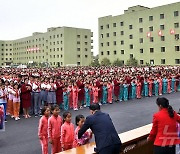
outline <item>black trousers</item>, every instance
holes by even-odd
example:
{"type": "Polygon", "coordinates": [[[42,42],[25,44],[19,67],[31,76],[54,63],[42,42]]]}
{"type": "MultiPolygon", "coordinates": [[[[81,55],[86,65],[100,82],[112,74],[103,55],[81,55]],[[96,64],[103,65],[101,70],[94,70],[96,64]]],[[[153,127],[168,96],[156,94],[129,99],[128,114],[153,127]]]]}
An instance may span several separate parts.
{"type": "Polygon", "coordinates": [[[104,148],[97,153],[99,154],[120,154],[121,144],[114,144],[116,145],[112,145],[104,148]]]}
{"type": "Polygon", "coordinates": [[[163,147],[159,146],[154,146],[154,154],[175,154],[176,152],[176,146],[175,145],[173,146],[167,146],[163,147]]]}

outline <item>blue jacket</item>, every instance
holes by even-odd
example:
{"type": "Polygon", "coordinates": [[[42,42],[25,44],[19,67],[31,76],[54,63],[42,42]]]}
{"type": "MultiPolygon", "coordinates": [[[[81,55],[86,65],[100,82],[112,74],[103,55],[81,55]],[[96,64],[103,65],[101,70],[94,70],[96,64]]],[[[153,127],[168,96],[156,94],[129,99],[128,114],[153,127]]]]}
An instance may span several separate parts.
{"type": "Polygon", "coordinates": [[[96,152],[101,151],[101,149],[102,149],[111,145],[117,144],[121,144],[121,142],[117,132],[116,131],[111,119],[109,115],[109,114],[104,113],[100,111],[97,111],[96,113],[87,117],[85,122],[81,129],[79,130],[78,134],[78,138],[82,138],[81,137],[86,131],[86,130],[90,128],[94,134],[95,138],[96,146],[96,152]]]}

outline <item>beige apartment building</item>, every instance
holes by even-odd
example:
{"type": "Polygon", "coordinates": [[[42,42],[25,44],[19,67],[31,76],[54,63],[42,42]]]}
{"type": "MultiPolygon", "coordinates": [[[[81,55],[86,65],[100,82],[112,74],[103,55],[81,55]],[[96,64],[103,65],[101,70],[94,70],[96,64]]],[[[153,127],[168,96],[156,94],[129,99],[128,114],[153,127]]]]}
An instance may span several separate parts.
{"type": "Polygon", "coordinates": [[[7,41],[0,41],[0,56],[1,54],[0,62],[0,66],[15,64],[31,64],[35,63],[39,65],[42,63],[48,63],[51,67],[64,66],[87,66],[91,63],[92,59],[92,53],[93,45],[92,47],[93,39],[92,41],[93,34],[90,29],[86,29],[67,27],[54,27],[46,29],[48,30],[44,33],[36,32],[31,36],[15,40],[7,41]]]}
{"type": "Polygon", "coordinates": [[[102,61],[102,59],[106,57],[112,62],[117,59],[121,60],[125,64],[129,58],[136,58],[139,64],[144,65],[148,64],[155,65],[180,65],[180,24],[180,2],[167,5],[151,8],[145,7],[140,5],[131,7],[124,11],[124,14],[116,16],[112,16],[112,15],[99,18],[98,28],[99,32],[99,60],[102,61]]]}

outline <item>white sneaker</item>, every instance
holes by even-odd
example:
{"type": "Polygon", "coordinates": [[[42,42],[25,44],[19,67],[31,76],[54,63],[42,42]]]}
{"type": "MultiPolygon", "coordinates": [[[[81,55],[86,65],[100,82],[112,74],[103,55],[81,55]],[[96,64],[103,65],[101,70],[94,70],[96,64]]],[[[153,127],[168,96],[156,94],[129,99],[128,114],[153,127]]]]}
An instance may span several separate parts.
{"type": "Polygon", "coordinates": [[[15,120],[16,122],[18,119],[18,117],[16,117],[15,120]]]}
{"type": "Polygon", "coordinates": [[[11,118],[14,118],[14,116],[11,116],[11,118]]]}
{"type": "Polygon", "coordinates": [[[18,120],[20,120],[20,117],[17,117],[18,120]]]}
{"type": "Polygon", "coordinates": [[[75,107],[74,111],[78,111],[77,107],[76,109],[75,107]]]}

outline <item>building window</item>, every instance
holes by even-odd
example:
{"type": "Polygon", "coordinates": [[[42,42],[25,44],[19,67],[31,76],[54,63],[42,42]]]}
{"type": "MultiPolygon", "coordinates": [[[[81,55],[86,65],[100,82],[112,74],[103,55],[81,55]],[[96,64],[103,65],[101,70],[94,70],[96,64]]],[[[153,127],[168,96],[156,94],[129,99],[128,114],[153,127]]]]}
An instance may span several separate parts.
{"type": "Polygon", "coordinates": [[[120,35],[124,35],[124,31],[119,32],[122,34],[120,35]]]}
{"type": "Polygon", "coordinates": [[[88,37],[86,34],[85,36],[86,40],[88,37]]]}
{"type": "Polygon", "coordinates": [[[101,38],[103,38],[103,34],[101,34],[101,38]]]}
{"type": "Polygon", "coordinates": [[[116,36],[116,32],[113,32],[113,36],[116,36]]]}
{"type": "Polygon", "coordinates": [[[121,50],[121,54],[124,54],[124,50],[121,50]]]}
{"type": "Polygon", "coordinates": [[[57,38],[59,38],[59,34],[58,33],[57,38]]]}
{"type": "Polygon", "coordinates": [[[165,41],[165,36],[161,36],[161,41],[165,41]]]}
{"type": "Polygon", "coordinates": [[[149,21],[153,21],[153,16],[149,16],[149,21]]]}
{"type": "Polygon", "coordinates": [[[165,64],[165,59],[161,59],[161,64],[165,64]]]}
{"type": "Polygon", "coordinates": [[[121,43],[121,45],[124,45],[124,40],[122,40],[121,43]]]}
{"type": "Polygon", "coordinates": [[[80,58],[80,55],[77,55],[78,58],[80,58]]]}
{"type": "Polygon", "coordinates": [[[133,54],[130,54],[130,59],[134,58],[133,57],[133,54]]]}
{"type": "Polygon", "coordinates": [[[150,48],[150,53],[153,53],[154,52],[154,48],[150,48]]]}
{"type": "Polygon", "coordinates": [[[180,46],[175,46],[175,51],[180,51],[180,46]]]}
{"type": "Polygon", "coordinates": [[[160,14],[160,19],[164,19],[164,14],[160,14]]]}
{"type": "Polygon", "coordinates": [[[133,25],[129,25],[129,29],[133,29],[133,25]]]}
{"type": "Polygon", "coordinates": [[[80,48],[77,48],[77,51],[80,51],[80,48]]]}
{"type": "Polygon", "coordinates": [[[140,53],[143,53],[143,48],[141,48],[140,51],[140,53]]]}
{"type": "Polygon", "coordinates": [[[139,43],[143,43],[143,38],[140,38],[139,41],[139,43]]]}
{"type": "Polygon", "coordinates": [[[101,51],[101,55],[104,55],[103,51],[101,51]]]}
{"type": "Polygon", "coordinates": [[[117,53],[116,49],[115,51],[114,49],[114,55],[118,54],[117,53]]]}
{"type": "Polygon", "coordinates": [[[59,48],[57,48],[57,51],[59,51],[59,48]]]}
{"type": "Polygon", "coordinates": [[[175,59],[175,64],[180,64],[180,59],[175,59]]]}
{"type": "Polygon", "coordinates": [[[100,26],[101,31],[103,28],[103,26],[100,26]]]}
{"type": "Polygon", "coordinates": [[[106,27],[107,28],[109,29],[109,24],[107,24],[106,27]]]}
{"type": "Polygon", "coordinates": [[[62,53],[61,55],[61,59],[63,57],[62,53]]]}
{"type": "Polygon", "coordinates": [[[179,28],[179,23],[174,23],[174,28],[179,28]]]}
{"type": "Polygon", "coordinates": [[[165,26],[164,25],[160,25],[160,30],[164,30],[165,28],[165,26]]]}
{"type": "Polygon", "coordinates": [[[85,55],[85,58],[88,58],[88,55],[85,55]]]}
{"type": "Polygon", "coordinates": [[[140,64],[143,65],[144,63],[144,61],[142,60],[140,60],[140,64]]]}
{"type": "Polygon", "coordinates": [[[85,51],[88,51],[88,48],[85,48],[85,51]]]}
{"type": "Polygon", "coordinates": [[[154,42],[154,38],[152,37],[150,37],[150,42],[154,42]]]}
{"type": "Polygon", "coordinates": [[[152,65],[154,64],[154,60],[152,58],[150,61],[151,66],[152,65]]]}
{"type": "Polygon", "coordinates": [[[161,52],[165,52],[165,47],[161,47],[161,52]]]}
{"type": "Polygon", "coordinates": [[[142,33],[143,32],[143,28],[139,28],[139,32],[142,33]]]}
{"type": "Polygon", "coordinates": [[[129,45],[130,49],[133,49],[133,44],[131,44],[129,45]]]}
{"type": "Polygon", "coordinates": [[[143,22],[143,18],[139,18],[139,23],[142,23],[143,22]]]}
{"type": "Polygon", "coordinates": [[[179,16],[179,11],[174,11],[174,17],[175,17],[179,16]]]}
{"type": "Polygon", "coordinates": [[[111,45],[109,44],[111,43],[107,42],[107,46],[111,45]]]}
{"type": "Polygon", "coordinates": [[[120,26],[124,26],[124,22],[120,22],[120,26]]]}
{"type": "Polygon", "coordinates": [[[110,51],[107,51],[107,55],[110,55],[110,51]]]}
{"type": "Polygon", "coordinates": [[[77,38],[80,38],[80,35],[77,35],[77,38]]]}
{"type": "Polygon", "coordinates": [[[116,23],[113,23],[113,27],[116,27],[116,23]]]}
{"type": "Polygon", "coordinates": [[[133,39],[133,35],[129,35],[129,39],[133,39]]]}
{"type": "Polygon", "coordinates": [[[106,37],[109,37],[110,36],[109,33],[106,33],[106,37]]]}
{"type": "Polygon", "coordinates": [[[101,47],[103,47],[103,43],[101,43],[101,47]]]}
{"type": "Polygon", "coordinates": [[[85,42],[85,45],[89,44],[87,43],[89,42],[85,42]]]}
{"type": "Polygon", "coordinates": [[[78,67],[80,64],[80,62],[77,62],[78,67]]]}
{"type": "Polygon", "coordinates": [[[175,34],[175,40],[179,40],[179,34],[175,34]]]}
{"type": "Polygon", "coordinates": [[[80,44],[80,41],[77,41],[77,44],[80,44]]]}
{"type": "Polygon", "coordinates": [[[149,31],[153,31],[153,26],[150,26],[149,29],[149,31]]]}
{"type": "Polygon", "coordinates": [[[116,45],[116,41],[114,41],[113,44],[116,45]]]}

